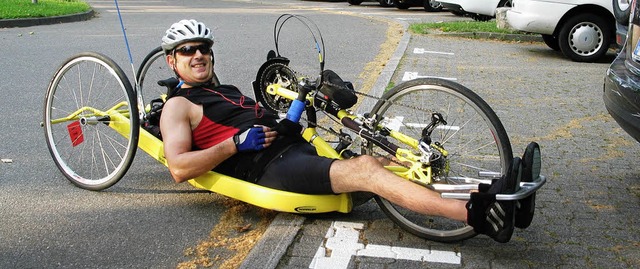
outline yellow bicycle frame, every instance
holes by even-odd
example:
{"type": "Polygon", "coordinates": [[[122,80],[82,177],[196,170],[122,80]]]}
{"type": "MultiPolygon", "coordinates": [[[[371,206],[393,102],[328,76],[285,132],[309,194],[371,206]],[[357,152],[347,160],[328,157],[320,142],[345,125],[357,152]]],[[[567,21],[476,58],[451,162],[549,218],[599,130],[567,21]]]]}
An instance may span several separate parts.
{"type": "MultiPolygon", "coordinates": [[[[203,175],[188,181],[194,187],[207,190],[254,205],[264,208],[283,212],[298,213],[316,213],[336,212],[349,213],[352,209],[352,202],[350,194],[326,195],[319,195],[301,194],[273,189],[210,171],[203,175]]],[[[101,111],[88,107],[81,108],[65,118],[52,120],[52,124],[78,120],[78,116],[84,111],[88,111],[97,116],[110,116],[109,126],[123,136],[128,138],[130,129],[128,109],[121,109],[127,104],[123,102],[106,111],[101,111]]],[[[430,184],[431,172],[430,166],[425,167],[418,161],[419,157],[409,150],[399,149],[395,156],[399,161],[413,163],[409,168],[402,166],[386,166],[389,170],[405,178],[426,184],[430,184]]],[[[142,128],[140,127],[138,147],[162,164],[168,166],[164,155],[163,142],[142,128]]],[[[306,128],[303,132],[302,137],[314,145],[319,155],[336,159],[342,159],[339,153],[334,150],[323,138],[318,135],[316,128],[306,128]]],[[[268,93],[292,100],[297,97],[297,92],[275,85],[270,85],[267,89],[268,93]]],[[[417,150],[418,141],[410,137],[392,130],[390,136],[417,150]]],[[[355,116],[342,109],[337,115],[340,120],[346,117],[353,119],[355,116]]]]}
{"type": "MultiPolygon", "coordinates": [[[[395,154],[395,158],[402,163],[410,163],[409,168],[400,165],[392,166],[386,166],[385,168],[406,179],[417,182],[423,185],[427,185],[432,183],[431,167],[423,164],[420,160],[420,156],[413,153],[411,150],[400,148],[395,154]]],[[[319,136],[315,128],[306,128],[303,134],[303,138],[314,145],[319,155],[332,158],[341,159],[340,154],[335,151],[330,145],[319,136]]],[[[280,96],[290,100],[297,99],[298,93],[277,84],[272,84],[267,87],[266,92],[270,94],[280,96]]],[[[409,136],[403,134],[397,131],[391,130],[389,136],[410,147],[414,150],[418,150],[419,141],[409,136]]],[[[354,115],[343,109],[338,112],[336,116],[341,121],[345,118],[355,118],[354,115]]],[[[313,98],[308,95],[307,100],[309,104],[313,105],[313,98]]],[[[443,154],[446,156],[447,152],[443,150],[443,154]]]]}

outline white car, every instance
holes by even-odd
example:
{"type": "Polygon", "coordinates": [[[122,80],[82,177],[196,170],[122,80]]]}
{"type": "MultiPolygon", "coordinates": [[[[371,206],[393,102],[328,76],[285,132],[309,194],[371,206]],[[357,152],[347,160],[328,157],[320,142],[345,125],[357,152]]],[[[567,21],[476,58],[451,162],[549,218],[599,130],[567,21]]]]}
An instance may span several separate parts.
{"type": "Polygon", "coordinates": [[[616,24],[612,6],[612,0],[513,0],[511,9],[507,11],[507,21],[510,26],[521,31],[541,34],[544,41],[550,48],[561,51],[566,57],[579,62],[593,62],[604,56],[611,45],[615,43],[616,24]]]}
{"type": "Polygon", "coordinates": [[[511,7],[511,0],[440,0],[443,6],[444,7],[455,14],[468,14],[474,19],[480,21],[487,21],[495,17],[496,9],[500,7],[511,7]]]}

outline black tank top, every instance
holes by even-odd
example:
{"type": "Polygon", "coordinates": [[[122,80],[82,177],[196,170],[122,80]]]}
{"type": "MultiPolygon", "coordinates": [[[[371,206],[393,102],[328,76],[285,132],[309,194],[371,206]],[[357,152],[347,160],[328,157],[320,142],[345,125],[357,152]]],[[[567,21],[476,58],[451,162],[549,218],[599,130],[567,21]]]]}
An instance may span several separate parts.
{"type": "MultiPolygon", "coordinates": [[[[239,131],[254,125],[275,126],[278,116],[259,106],[254,100],[242,94],[234,85],[220,85],[216,87],[179,88],[175,90],[172,96],[181,96],[193,103],[203,107],[203,117],[198,125],[192,132],[193,149],[197,150],[209,148],[233,136],[239,131]]],[[[252,167],[251,163],[255,162],[255,157],[265,151],[249,152],[236,154],[224,161],[212,170],[236,178],[246,179],[247,169],[252,167]]]]}

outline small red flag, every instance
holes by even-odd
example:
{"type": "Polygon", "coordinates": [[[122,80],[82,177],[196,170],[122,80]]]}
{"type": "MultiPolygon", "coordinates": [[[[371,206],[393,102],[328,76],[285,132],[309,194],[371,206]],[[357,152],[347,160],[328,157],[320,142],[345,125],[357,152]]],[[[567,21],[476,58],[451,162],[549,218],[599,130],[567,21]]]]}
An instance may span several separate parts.
{"type": "Polygon", "coordinates": [[[74,147],[80,144],[84,141],[82,129],[79,121],[75,121],[67,126],[68,131],[70,136],[71,142],[73,146],[74,147]]]}

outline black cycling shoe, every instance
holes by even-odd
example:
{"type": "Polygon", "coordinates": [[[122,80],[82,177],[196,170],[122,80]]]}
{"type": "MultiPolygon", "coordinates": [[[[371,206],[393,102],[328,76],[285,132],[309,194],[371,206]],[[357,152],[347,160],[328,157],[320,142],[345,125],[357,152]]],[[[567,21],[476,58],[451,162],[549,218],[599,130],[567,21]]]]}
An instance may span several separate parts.
{"type": "Polygon", "coordinates": [[[506,174],[502,177],[494,182],[489,186],[485,185],[480,187],[480,192],[471,193],[471,198],[467,204],[468,213],[467,218],[468,224],[471,225],[476,233],[485,234],[489,236],[497,242],[505,243],[510,240],[514,230],[515,214],[515,201],[496,201],[496,194],[513,194],[518,190],[521,176],[521,159],[517,157],[513,159],[506,174]]]}
{"type": "MultiPolygon", "coordinates": [[[[535,142],[531,142],[527,147],[523,155],[522,160],[523,167],[522,172],[522,182],[531,182],[540,176],[541,164],[541,155],[539,145],[535,142]]],[[[535,211],[535,204],[536,192],[527,197],[516,202],[515,227],[523,229],[527,228],[531,224],[535,211]]]]}

